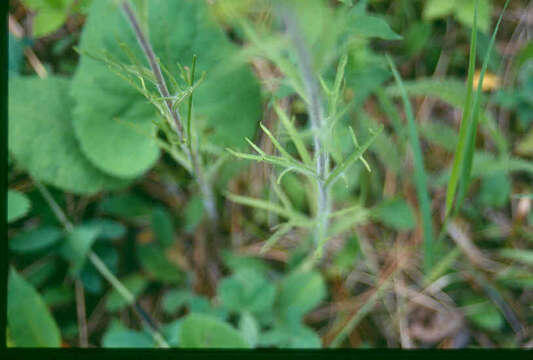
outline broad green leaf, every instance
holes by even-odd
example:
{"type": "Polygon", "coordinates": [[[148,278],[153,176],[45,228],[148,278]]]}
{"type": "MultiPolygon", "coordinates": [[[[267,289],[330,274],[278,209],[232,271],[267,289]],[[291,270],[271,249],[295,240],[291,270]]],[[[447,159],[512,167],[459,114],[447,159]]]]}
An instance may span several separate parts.
{"type": "Polygon", "coordinates": [[[214,317],[201,314],[190,314],[181,322],[179,339],[180,347],[187,348],[249,348],[250,346],[246,340],[238,331],[228,324],[214,317]]]}
{"type": "Polygon", "coordinates": [[[152,212],[152,204],[140,197],[129,193],[109,197],[105,199],[100,203],[99,208],[103,213],[114,216],[118,218],[125,218],[129,220],[139,220],[150,216],[152,212]]]}
{"type": "Polygon", "coordinates": [[[436,18],[440,18],[452,14],[456,5],[456,0],[443,1],[441,0],[428,0],[425,4],[423,14],[424,19],[432,20],[436,18]]]}
{"type": "Polygon", "coordinates": [[[372,210],[372,216],[379,221],[388,226],[396,230],[404,231],[411,230],[416,226],[416,220],[412,207],[404,200],[402,199],[386,200],[372,210]]]}
{"type": "Polygon", "coordinates": [[[145,245],[139,245],[137,248],[137,255],[143,269],[154,279],[165,283],[174,284],[179,283],[183,278],[183,273],[176,265],[171,263],[167,257],[163,249],[155,244],[149,244],[145,245]]]}
{"type": "Polygon", "coordinates": [[[152,215],[152,229],[159,244],[165,248],[173,244],[174,240],[174,229],[171,216],[165,209],[158,207],[153,210],[152,215]]]}
{"type": "MultiPolygon", "coordinates": [[[[477,0],[460,0],[455,2],[456,6],[454,13],[456,19],[461,23],[470,27],[474,26],[473,20],[474,14],[475,5],[477,0]]],[[[488,32],[490,26],[491,12],[492,9],[491,5],[490,0],[479,0],[478,5],[478,27],[481,31],[488,32]]]]}
{"type": "Polygon", "coordinates": [[[114,189],[127,185],[126,182],[106,175],[95,168],[84,156],[79,149],[71,124],[71,110],[74,104],[68,94],[69,81],[65,78],[50,76],[43,80],[36,77],[16,77],[9,80],[9,102],[8,107],[9,121],[8,144],[10,152],[21,167],[28,171],[33,178],[71,192],[83,194],[90,194],[109,189],[114,189]]]}
{"type": "Polygon", "coordinates": [[[26,280],[33,286],[37,288],[41,287],[44,284],[55,274],[59,267],[59,262],[54,258],[48,258],[40,261],[26,270],[25,275],[26,280]]]}
{"type": "Polygon", "coordinates": [[[18,191],[14,190],[8,190],[7,195],[7,223],[13,222],[22,218],[27,215],[31,207],[30,201],[26,195],[18,191]]]}
{"type": "Polygon", "coordinates": [[[509,202],[510,198],[511,186],[511,182],[508,175],[501,173],[485,177],[482,179],[480,192],[479,197],[480,202],[485,206],[500,208],[504,206],[509,202]]]}
{"type": "MultiPolygon", "coordinates": [[[[85,262],[84,267],[80,270],[79,277],[88,293],[95,294],[101,296],[104,288],[104,284],[108,284],[107,283],[99,272],[91,262],[85,262]]],[[[119,259],[118,251],[110,244],[95,244],[93,250],[96,254],[113,273],[117,276],[117,271],[119,259]]]]}
{"type": "Polygon", "coordinates": [[[358,237],[356,235],[352,235],[347,239],[345,244],[341,251],[338,252],[334,260],[335,265],[339,270],[342,273],[349,271],[353,268],[361,253],[361,251],[358,237]]]}
{"type": "Polygon", "coordinates": [[[9,247],[11,251],[22,253],[27,253],[39,251],[48,248],[57,243],[58,243],[63,236],[63,232],[60,228],[49,226],[46,226],[20,233],[11,239],[9,241],[9,247]]]}
{"type": "Polygon", "coordinates": [[[49,310],[38,292],[21,276],[12,268],[9,271],[7,294],[7,319],[10,332],[10,338],[16,347],[60,347],[61,343],[60,333],[57,325],[49,310]]]}
{"type": "MultiPolygon", "coordinates": [[[[122,283],[134,296],[138,296],[146,287],[148,285],[148,281],[140,274],[133,274],[125,278],[119,279],[122,283]]],[[[113,289],[109,295],[106,301],[106,306],[109,311],[114,312],[120,310],[130,304],[125,300],[123,296],[114,289],[113,289]]]]}
{"type": "Polygon", "coordinates": [[[51,307],[68,305],[75,302],[75,297],[74,290],[72,286],[60,285],[59,286],[49,287],[45,288],[42,295],[43,299],[47,306],[51,307]]]}
{"type": "Polygon", "coordinates": [[[34,19],[33,24],[33,37],[37,38],[42,37],[48,35],[52,33],[61,27],[65,22],[67,18],[67,12],[63,9],[56,9],[49,7],[44,7],[38,11],[34,19]]]}
{"type": "Polygon", "coordinates": [[[9,76],[16,75],[20,73],[20,69],[23,63],[24,57],[24,47],[25,43],[23,39],[18,39],[10,32],[8,36],[8,70],[9,76]]]}
{"type": "Polygon", "coordinates": [[[262,346],[275,346],[281,348],[293,348],[297,349],[316,348],[321,348],[321,338],[311,329],[309,327],[299,324],[293,327],[285,326],[280,326],[266,332],[260,336],[259,343],[262,346]]]}
{"type": "Polygon", "coordinates": [[[114,331],[107,331],[102,340],[102,346],[105,348],[154,348],[155,345],[150,335],[144,332],[129,330],[118,330],[114,331]]]}
{"type": "Polygon", "coordinates": [[[190,301],[195,295],[195,294],[188,290],[172,290],[164,295],[163,300],[163,304],[162,304],[164,311],[170,314],[175,313],[183,307],[188,305],[190,301]]]}
{"type": "Polygon", "coordinates": [[[390,27],[385,20],[374,16],[359,13],[350,17],[350,21],[348,26],[349,30],[349,34],[365,38],[378,38],[386,40],[399,40],[403,37],[394,32],[390,27]]]}
{"type": "Polygon", "coordinates": [[[235,312],[247,311],[251,313],[262,313],[271,311],[275,299],[276,291],[276,287],[267,280],[262,274],[249,269],[244,269],[237,272],[233,275],[222,280],[217,288],[218,297],[223,305],[228,309],[235,312]]]}
{"type": "Polygon", "coordinates": [[[247,312],[243,312],[239,320],[239,329],[242,335],[246,340],[249,344],[253,349],[257,344],[260,331],[259,325],[253,316],[247,312]]]}
{"type": "Polygon", "coordinates": [[[317,306],[326,296],[326,286],[320,273],[316,272],[308,272],[304,273],[298,272],[294,272],[282,280],[280,287],[278,298],[278,305],[283,319],[287,319],[292,316],[296,317],[300,317],[317,306]]]}
{"type": "Polygon", "coordinates": [[[168,324],[163,325],[161,328],[161,333],[162,335],[171,347],[179,347],[179,335],[182,319],[178,319],[168,324]]]}
{"type": "MultiPolygon", "coordinates": [[[[235,64],[236,47],[227,38],[223,31],[214,24],[208,13],[204,2],[179,0],[157,0],[148,2],[148,33],[155,53],[165,67],[178,79],[177,62],[189,65],[194,53],[198,56],[197,72],[208,71],[206,80],[195,90],[193,125],[201,132],[210,132],[205,140],[223,146],[240,146],[245,136],[253,136],[261,112],[259,88],[247,66],[235,64]]],[[[102,63],[86,55],[82,55],[79,67],[73,81],[72,93],[77,102],[74,118],[74,127],[84,153],[100,168],[117,176],[129,178],[140,175],[152,166],[158,155],[158,149],[153,139],[154,127],[151,121],[156,118],[156,109],[139,93],[102,63]]],[[[124,44],[144,66],[148,66],[131,29],[124,16],[113,2],[94,1],[82,34],[80,48],[91,54],[100,54],[103,50],[120,62],[130,63],[119,44],[124,44]]]]}
{"type": "Polygon", "coordinates": [[[63,256],[71,265],[71,272],[73,275],[77,275],[84,265],[87,259],[87,256],[91,248],[99,233],[99,228],[81,225],[74,228],[67,236],[61,250],[63,256]]]}
{"type": "Polygon", "coordinates": [[[257,257],[247,256],[240,255],[230,251],[222,251],[222,258],[224,263],[231,271],[231,272],[235,273],[241,270],[249,270],[254,271],[260,273],[265,276],[269,273],[270,269],[268,265],[263,261],[257,257]]]}
{"type": "Polygon", "coordinates": [[[90,227],[98,228],[98,239],[108,240],[112,240],[121,238],[125,235],[127,230],[125,226],[118,222],[108,219],[99,218],[95,218],[84,222],[82,225],[90,227]]]}

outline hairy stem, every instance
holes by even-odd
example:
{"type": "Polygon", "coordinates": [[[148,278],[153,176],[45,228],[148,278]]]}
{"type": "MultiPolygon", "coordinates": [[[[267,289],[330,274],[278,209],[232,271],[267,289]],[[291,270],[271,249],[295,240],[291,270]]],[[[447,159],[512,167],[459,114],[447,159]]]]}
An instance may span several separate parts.
{"type": "Polygon", "coordinates": [[[328,218],[330,210],[330,200],[329,191],[325,181],[329,172],[329,156],[322,140],[321,136],[326,129],[324,115],[323,101],[318,78],[313,70],[311,61],[312,57],[306,46],[295,16],[291,9],[287,7],[282,7],[281,12],[282,18],[285,24],[288,34],[297,53],[299,66],[303,84],[307,97],[307,102],[308,110],[313,136],[313,146],[315,167],[318,177],[316,181],[316,217],[317,225],[315,239],[320,255],[323,243],[326,238],[328,226],[328,218]]]}
{"type": "Polygon", "coordinates": [[[122,7],[127,18],[136,36],[137,40],[143,51],[149,63],[149,65],[155,77],[160,95],[165,99],[164,101],[167,109],[174,122],[171,124],[181,140],[183,137],[183,128],[180,117],[178,112],[172,110],[172,104],[167,86],[162,74],[161,69],[156,59],[156,57],[150,42],[143,32],[134,12],[131,7],[128,1],[122,1],[122,7]]]}
{"type": "MultiPolygon", "coordinates": [[[[149,316],[140,305],[135,302],[135,297],[110,270],[96,253],[89,250],[88,257],[91,262],[99,272],[128,303],[129,305],[133,306],[136,313],[147,327],[151,333],[152,337],[159,347],[169,348],[168,344],[157,328],[154,321],[149,316]]],[[[61,223],[66,231],[70,233],[74,230],[74,225],[69,221],[64,212],[55,200],[46,187],[39,182],[34,180],[36,186],[54,213],[57,218],[61,223]]]]}
{"type": "MultiPolygon", "coordinates": [[[[182,149],[192,166],[191,174],[195,179],[199,187],[204,207],[208,217],[212,225],[216,225],[218,221],[218,217],[216,209],[216,202],[211,185],[205,176],[200,158],[191,138],[184,139],[183,132],[183,127],[180,116],[177,109],[173,111],[169,91],[152,47],[150,41],[144,33],[135,14],[128,1],[122,1],[122,8],[148,61],[156,80],[158,89],[161,97],[166,99],[165,104],[166,108],[172,119],[171,125],[178,136],[180,140],[182,149]]],[[[190,128],[188,125],[187,132],[190,138],[190,128]]],[[[187,123],[190,124],[190,118],[187,123]]]]}

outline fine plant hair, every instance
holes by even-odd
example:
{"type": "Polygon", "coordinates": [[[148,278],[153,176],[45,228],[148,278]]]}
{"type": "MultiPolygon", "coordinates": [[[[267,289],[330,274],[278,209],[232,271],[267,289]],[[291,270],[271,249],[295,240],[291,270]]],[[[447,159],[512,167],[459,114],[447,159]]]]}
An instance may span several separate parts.
{"type": "MultiPolygon", "coordinates": [[[[206,175],[204,167],[196,141],[195,142],[191,131],[192,95],[195,87],[194,84],[196,57],[193,58],[193,62],[189,72],[182,71],[182,77],[188,82],[189,88],[175,98],[170,94],[158,60],[149,40],[141,27],[141,25],[134,11],[128,1],[122,1],[120,5],[150,66],[151,73],[164,107],[157,106],[177,138],[177,148],[171,149],[172,154],[177,155],[179,160],[189,172],[196,182],[199,188],[204,208],[211,224],[212,229],[216,228],[218,220],[218,215],[216,207],[216,201],[211,184],[206,175]],[[183,119],[178,110],[178,104],[187,97],[189,98],[188,107],[187,122],[184,127],[183,119]],[[183,163],[182,154],[185,159],[185,165],[183,163]]],[[[145,88],[140,91],[149,97],[145,88]]],[[[172,147],[176,146],[175,142],[171,142],[172,147]]],[[[150,99],[153,104],[155,99],[150,99]]]]}
{"type": "Polygon", "coordinates": [[[313,135],[313,146],[315,169],[317,175],[316,182],[316,235],[315,242],[320,248],[327,232],[330,207],[330,201],[329,190],[325,183],[329,172],[329,155],[325,149],[321,135],[325,128],[324,110],[323,105],[324,102],[319,84],[318,77],[313,73],[311,61],[311,55],[306,47],[295,16],[290,8],[282,6],[280,9],[280,13],[290,38],[298,54],[298,63],[300,70],[302,80],[307,98],[307,107],[313,135]]]}
{"type": "Polygon", "coordinates": [[[347,55],[341,56],[338,62],[337,70],[333,85],[329,86],[316,70],[312,55],[298,19],[297,12],[289,5],[276,4],[273,13],[279,17],[284,27],[286,36],[289,40],[288,44],[295,51],[296,67],[283,55],[283,51],[269,48],[269,42],[261,40],[263,35],[244,20],[240,19],[240,23],[245,35],[260,55],[271,61],[285,74],[296,93],[304,100],[309,120],[312,154],[307,150],[305,134],[298,130],[288,114],[274,102],[273,107],[283,129],[293,144],[300,159],[295,158],[284,146],[282,140],[261,123],[261,128],[274,146],[278,155],[267,154],[248,139],[245,140],[259,155],[243,153],[228,149],[231,154],[242,159],[263,162],[280,169],[278,179],[272,182],[273,189],[281,204],[234,194],[227,195],[232,201],[276,214],[288,221],[275,227],[275,231],[262,247],[262,252],[268,250],[283,236],[296,227],[305,228],[314,235],[314,243],[315,249],[301,267],[306,268],[323,255],[323,249],[328,239],[349,229],[356,223],[365,220],[367,213],[360,204],[336,211],[332,210],[331,188],[340,178],[344,178],[349,167],[360,160],[369,171],[370,169],[363,155],[383,129],[369,130],[371,136],[360,146],[354,132],[350,127],[351,137],[354,149],[351,154],[344,158],[334,151],[334,142],[331,135],[340,118],[345,114],[350,105],[339,108],[342,104],[342,94],[345,88],[344,73],[347,62],[347,55]],[[280,184],[283,177],[290,172],[297,173],[313,186],[313,191],[308,200],[314,213],[311,217],[296,210],[280,184]],[[332,167],[332,157],[336,165],[332,167]]]}

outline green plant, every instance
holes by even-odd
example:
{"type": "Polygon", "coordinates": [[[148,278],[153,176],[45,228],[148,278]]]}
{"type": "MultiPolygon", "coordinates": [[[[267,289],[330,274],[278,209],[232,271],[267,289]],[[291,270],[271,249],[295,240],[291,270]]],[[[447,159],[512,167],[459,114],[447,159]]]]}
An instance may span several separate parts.
{"type": "Polygon", "coordinates": [[[22,0],[23,4],[32,10],[36,12],[36,13],[33,23],[33,37],[38,38],[49,35],[59,29],[66,21],[69,15],[76,13],[85,14],[90,6],[92,0],[22,0]]]}
{"type": "MultiPolygon", "coordinates": [[[[82,13],[55,35],[29,43],[50,74],[43,80],[26,74],[33,69],[22,64],[21,48],[10,60],[7,244],[10,252],[7,345],[11,347],[163,347],[196,348],[478,347],[488,345],[513,348],[528,346],[527,331],[533,317],[528,294],[532,287],[531,132],[527,127],[531,46],[525,40],[525,16],[516,23],[500,15],[491,39],[486,36],[492,18],[487,8],[524,12],[519,2],[467,1],[452,8],[434,1],[226,0],[93,1],[85,21],[82,13]],[[428,21],[452,14],[458,21],[428,21]],[[64,50],[78,38],[77,52],[64,50]],[[498,78],[499,62],[506,72],[498,78]],[[495,47],[496,39],[510,45],[495,47]],[[478,72],[476,57],[484,59],[478,72]]],[[[26,27],[35,12],[20,11],[25,3],[13,2],[11,16],[26,27]]],[[[41,2],[66,13],[68,2],[41,2]]],[[[11,42],[13,50],[23,42],[11,42]]]]}

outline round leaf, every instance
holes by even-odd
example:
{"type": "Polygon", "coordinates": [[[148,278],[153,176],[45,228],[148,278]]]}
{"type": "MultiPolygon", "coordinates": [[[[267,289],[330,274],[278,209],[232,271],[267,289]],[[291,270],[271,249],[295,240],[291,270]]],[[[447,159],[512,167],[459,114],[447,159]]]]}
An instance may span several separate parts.
{"type": "MultiPolygon", "coordinates": [[[[194,126],[210,133],[206,140],[222,146],[245,144],[243,138],[254,134],[261,112],[259,88],[250,70],[244,65],[232,65],[237,49],[227,38],[223,31],[214,24],[203,1],[157,0],[148,2],[148,33],[154,52],[176,80],[181,80],[175,63],[190,64],[195,53],[198,57],[198,73],[208,70],[207,79],[195,90],[194,111],[194,126]]],[[[74,118],[74,127],[84,153],[101,169],[116,176],[127,178],[138,176],[150,168],[157,159],[158,149],[153,139],[155,129],[152,122],[156,117],[156,109],[126,81],[111,71],[107,65],[86,55],[82,55],[78,70],[73,81],[72,93],[77,102],[74,118]]],[[[80,48],[92,55],[101,55],[104,51],[106,56],[123,63],[131,64],[122,47],[127,48],[143,66],[148,68],[148,64],[126,19],[114,2],[94,1],[82,35],[80,48]]]]}
{"type": "Polygon", "coordinates": [[[8,140],[9,150],[19,165],[29,172],[31,176],[38,180],[58,187],[64,190],[76,193],[85,194],[95,193],[107,189],[114,189],[126,185],[126,182],[106,175],[95,168],[83,155],[80,151],[71,126],[70,110],[73,105],[68,93],[69,80],[63,78],[51,76],[43,80],[36,77],[13,77],[9,83],[9,125],[8,140]]]}

